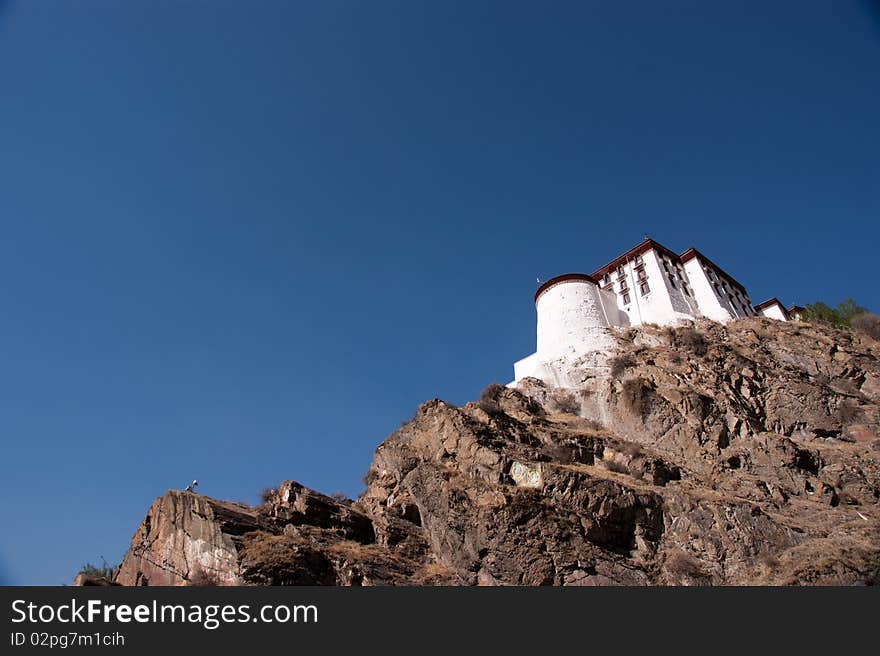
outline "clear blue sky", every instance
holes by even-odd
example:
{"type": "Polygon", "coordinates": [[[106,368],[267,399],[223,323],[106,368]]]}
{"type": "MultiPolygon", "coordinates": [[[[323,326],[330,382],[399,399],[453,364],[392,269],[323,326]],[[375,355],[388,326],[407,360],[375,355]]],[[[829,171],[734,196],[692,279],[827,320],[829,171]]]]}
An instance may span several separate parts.
{"type": "Polygon", "coordinates": [[[824,1],[680,2],[228,2],[0,1],[0,309],[1,578],[30,585],[67,583],[83,562],[118,562],[153,498],[198,477],[203,494],[255,503],[259,490],[289,477],[322,491],[357,494],[375,446],[428,398],[464,403],[491,381],[508,382],[514,360],[533,352],[535,279],[570,271],[591,271],[648,234],[679,252],[694,244],[744,283],[755,303],[775,294],[787,303],[836,302],[847,295],[877,310],[877,221],[880,205],[880,13],[867,2],[824,1]]]}

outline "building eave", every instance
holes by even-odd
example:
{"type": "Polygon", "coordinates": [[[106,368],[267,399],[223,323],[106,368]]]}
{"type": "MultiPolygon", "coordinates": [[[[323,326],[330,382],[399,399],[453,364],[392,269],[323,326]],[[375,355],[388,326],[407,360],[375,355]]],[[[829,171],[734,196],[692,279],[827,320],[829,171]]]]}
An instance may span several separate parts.
{"type": "Polygon", "coordinates": [[[619,266],[625,263],[636,256],[643,254],[651,250],[657,250],[669,256],[675,261],[679,261],[679,256],[671,250],[650,238],[647,238],[637,245],[621,255],[612,260],[605,265],[597,269],[591,274],[594,279],[598,280],[607,272],[615,270],[619,266]]]}
{"type": "Polygon", "coordinates": [[[572,281],[579,281],[588,282],[598,286],[598,284],[592,276],[582,273],[567,273],[552,278],[542,283],[536,291],[534,297],[535,302],[537,302],[539,297],[547,290],[558,283],[572,281]]]}
{"type": "Polygon", "coordinates": [[[778,298],[774,297],[766,300],[759,304],[754,306],[755,310],[760,313],[763,310],[774,305],[778,306],[784,316],[787,318],[789,317],[789,313],[785,306],[780,302],[778,298]]]}
{"type": "Polygon", "coordinates": [[[748,294],[745,288],[738,281],[707,257],[695,248],[691,247],[679,256],[680,261],[683,263],[687,262],[695,258],[709,265],[725,278],[725,280],[735,287],[748,299],[748,294]]]}

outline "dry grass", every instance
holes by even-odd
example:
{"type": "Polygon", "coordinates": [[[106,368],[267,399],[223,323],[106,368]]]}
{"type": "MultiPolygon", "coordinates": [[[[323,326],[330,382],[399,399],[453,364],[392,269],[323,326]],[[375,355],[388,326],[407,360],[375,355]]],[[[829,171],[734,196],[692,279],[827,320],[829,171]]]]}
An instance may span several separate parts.
{"type": "Polygon", "coordinates": [[[665,569],[672,574],[679,576],[685,576],[693,578],[703,578],[707,576],[702,564],[697,558],[679,549],[671,549],[667,554],[664,564],[665,569]]]}

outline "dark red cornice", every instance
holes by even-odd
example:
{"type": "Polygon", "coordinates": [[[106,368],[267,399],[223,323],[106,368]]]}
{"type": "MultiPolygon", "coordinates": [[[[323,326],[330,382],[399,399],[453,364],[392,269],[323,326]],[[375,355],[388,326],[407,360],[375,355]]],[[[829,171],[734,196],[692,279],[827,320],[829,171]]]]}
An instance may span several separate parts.
{"type": "Polygon", "coordinates": [[[592,273],[593,277],[598,280],[606,273],[614,270],[619,266],[625,263],[637,255],[645,253],[651,250],[657,250],[672,258],[673,261],[679,261],[679,256],[668,248],[647,237],[645,240],[592,273]]]}
{"type": "Polygon", "coordinates": [[[541,284],[535,293],[534,299],[536,303],[541,294],[555,284],[568,281],[582,281],[589,282],[593,284],[597,284],[595,279],[589,275],[581,273],[567,273],[555,277],[541,284]]]}

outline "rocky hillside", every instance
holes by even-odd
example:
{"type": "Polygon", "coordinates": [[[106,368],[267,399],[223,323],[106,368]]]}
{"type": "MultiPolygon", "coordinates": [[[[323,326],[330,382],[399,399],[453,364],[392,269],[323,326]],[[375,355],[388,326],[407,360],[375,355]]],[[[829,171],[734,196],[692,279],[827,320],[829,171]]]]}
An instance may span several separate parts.
{"type": "Polygon", "coordinates": [[[856,334],[802,324],[750,318],[723,326],[713,323],[674,330],[647,326],[620,334],[619,350],[602,363],[585,363],[576,389],[554,389],[528,378],[517,390],[491,385],[477,402],[458,407],[434,399],[420,406],[415,416],[378,446],[365,480],[367,487],[357,501],[332,499],[287,480],[257,508],[171,490],[151,506],[114,578],[123,585],[212,584],[296,585],[455,584],[597,585],[614,584],[872,584],[880,580],[880,343],[856,334]]]}

